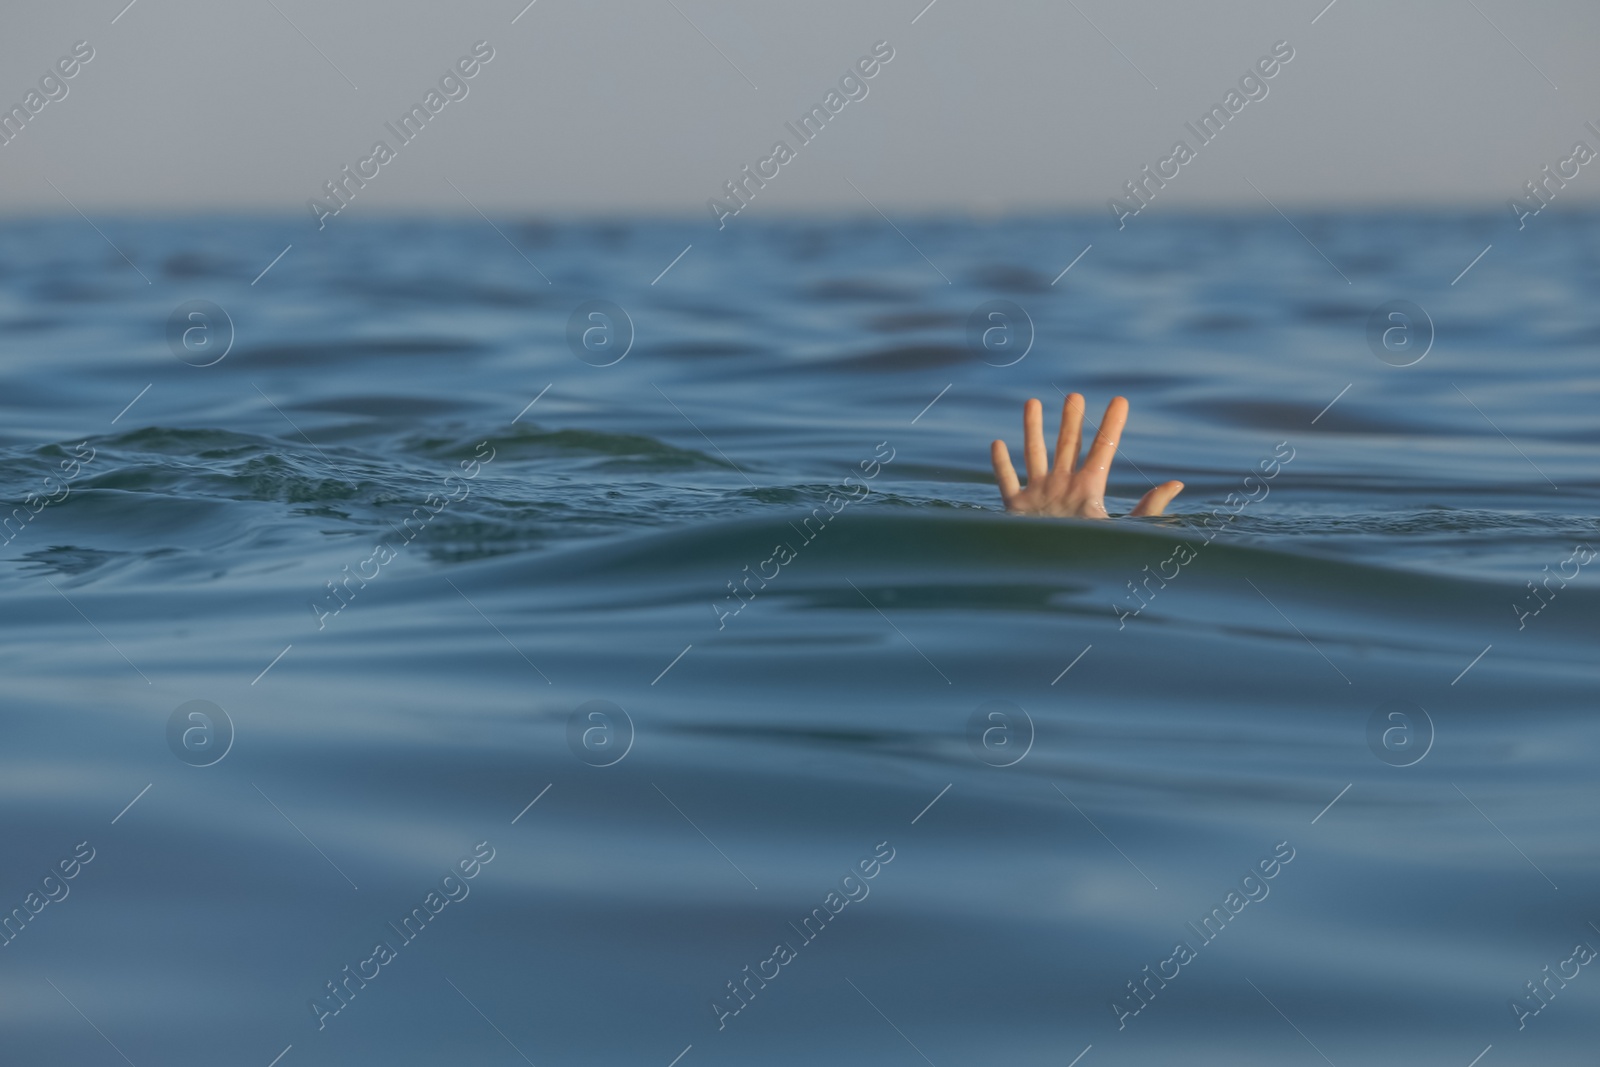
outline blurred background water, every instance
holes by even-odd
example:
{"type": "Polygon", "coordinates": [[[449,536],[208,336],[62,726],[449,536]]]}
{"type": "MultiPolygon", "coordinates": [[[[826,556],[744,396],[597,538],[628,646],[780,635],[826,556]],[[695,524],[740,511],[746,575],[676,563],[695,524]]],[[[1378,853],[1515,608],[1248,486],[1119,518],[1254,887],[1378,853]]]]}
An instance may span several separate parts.
{"type": "Polygon", "coordinates": [[[1117,231],[1075,216],[991,221],[752,221],[709,236],[703,223],[341,222],[334,234],[262,219],[134,220],[16,220],[0,225],[0,485],[14,517],[3,556],[0,914],[26,912],[0,954],[4,1063],[464,1063],[1069,1064],[1228,1063],[1448,1064],[1591,1063],[1600,980],[1583,970],[1519,1025],[1509,1002],[1600,935],[1596,849],[1596,594],[1579,547],[1596,543],[1597,217],[1574,214],[1517,234],[1500,215],[1384,213],[1257,217],[1169,216],[1117,231]],[[1020,444],[1020,404],[1078,390],[1097,414],[1118,393],[1133,410],[1112,480],[1114,513],[1169,476],[1187,483],[1169,518],[1098,523],[1005,516],[986,463],[992,437],[1020,444]],[[335,1015],[311,1006],[483,841],[495,858],[335,1015]],[[1373,309],[1400,298],[1425,308],[1435,335],[1420,363],[1388,366],[1366,342],[1373,309]],[[1025,311],[1034,343],[1012,366],[968,344],[968,318],[996,299],[1025,311]],[[1295,856],[1211,944],[1191,929],[1283,841],[1295,856]],[[894,856],[812,943],[794,929],[882,842],[894,856]],[[618,363],[569,346],[569,320],[591,299],[620,306],[618,363]],[[734,1016],[728,987],[788,940],[798,954],[734,1016]],[[1129,988],[1182,941],[1199,951],[1136,1015],[1129,988]],[[24,900],[83,841],[94,855],[37,915],[24,900]],[[1131,590],[1183,543],[1197,554],[1133,616],[1131,590]],[[194,300],[216,305],[189,349],[169,343],[169,320],[194,300]],[[191,700],[220,706],[188,741],[169,722],[191,700]],[[834,510],[827,501],[876,462],[867,497],[834,510]],[[1210,544],[1201,522],[1256,495],[1210,544]],[[794,559],[729,599],[784,543],[794,559]],[[361,570],[336,614],[326,585],[361,570]],[[1258,464],[1291,453],[1261,498],[1258,464]]]}

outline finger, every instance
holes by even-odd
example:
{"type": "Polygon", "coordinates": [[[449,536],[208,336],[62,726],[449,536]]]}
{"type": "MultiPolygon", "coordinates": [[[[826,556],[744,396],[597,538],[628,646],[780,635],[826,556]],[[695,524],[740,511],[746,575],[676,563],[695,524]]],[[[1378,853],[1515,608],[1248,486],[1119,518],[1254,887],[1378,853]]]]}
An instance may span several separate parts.
{"type": "Polygon", "coordinates": [[[1092,497],[1103,496],[1112,460],[1118,446],[1128,413],[1128,403],[1125,398],[1116,397],[1108,405],[1099,430],[1084,462],[1082,473],[1086,480],[1081,488],[1092,497]]]}
{"type": "Polygon", "coordinates": [[[1183,483],[1176,481],[1170,481],[1148,491],[1129,514],[1133,516],[1159,516],[1163,514],[1168,503],[1180,493],[1184,487],[1183,483]]]}
{"type": "Polygon", "coordinates": [[[1055,456],[1055,473],[1070,475],[1077,467],[1081,445],[1082,426],[1085,402],[1081,394],[1071,393],[1064,400],[1055,456]]]}
{"type": "Polygon", "coordinates": [[[995,440],[991,446],[991,458],[998,486],[1004,503],[1020,491],[1020,485],[1011,460],[1007,446],[1002,440],[995,440]]]}
{"type": "Polygon", "coordinates": [[[1038,399],[1028,399],[1024,409],[1024,434],[1025,462],[1029,486],[1044,479],[1048,472],[1048,456],[1044,442],[1042,426],[1042,405],[1038,399]]]}

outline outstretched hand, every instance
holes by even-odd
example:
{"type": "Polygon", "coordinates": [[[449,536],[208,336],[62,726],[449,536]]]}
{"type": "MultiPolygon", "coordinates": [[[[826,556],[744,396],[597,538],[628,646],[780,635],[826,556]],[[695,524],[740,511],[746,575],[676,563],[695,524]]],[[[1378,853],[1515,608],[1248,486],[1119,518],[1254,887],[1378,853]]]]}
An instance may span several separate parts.
{"type": "MultiPolygon", "coordinates": [[[[991,447],[992,461],[1004,506],[1009,511],[1027,514],[1100,518],[1109,518],[1103,499],[1110,466],[1128,416],[1128,401],[1118,396],[1109,403],[1099,430],[1081,466],[1079,460],[1085,399],[1075,392],[1066,397],[1063,406],[1054,467],[1050,467],[1043,434],[1042,405],[1038,399],[1029,399],[1024,406],[1025,462],[1028,482],[1026,488],[1021,487],[1004,440],[995,440],[991,447]]],[[[1184,486],[1180,481],[1169,481],[1146,492],[1130,514],[1134,516],[1159,516],[1184,486]]]]}

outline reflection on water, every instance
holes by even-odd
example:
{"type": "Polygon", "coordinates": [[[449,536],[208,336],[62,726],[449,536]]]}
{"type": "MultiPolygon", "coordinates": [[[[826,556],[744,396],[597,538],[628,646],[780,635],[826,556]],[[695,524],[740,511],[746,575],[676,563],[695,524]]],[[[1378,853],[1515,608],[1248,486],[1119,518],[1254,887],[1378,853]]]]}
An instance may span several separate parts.
{"type": "Polygon", "coordinates": [[[1308,218],[1306,232],[1352,279],[1347,286],[1279,218],[1154,221],[1108,239],[1101,219],[905,226],[950,284],[874,222],[742,226],[654,277],[699,231],[689,225],[507,225],[549,284],[486,226],[419,222],[347,226],[252,277],[301,231],[269,222],[107,223],[150,287],[77,220],[0,228],[5,533],[0,995],[10,1062],[313,1063],[916,1063],[1133,1063],[1435,1063],[1584,1062],[1598,999],[1579,950],[1597,944],[1593,704],[1600,611],[1587,562],[1595,544],[1593,218],[1523,234],[1449,285],[1502,224],[1496,215],[1308,218]],[[1124,511],[1152,480],[1187,484],[1168,518],[1094,523],[1005,517],[986,467],[989,439],[1018,440],[1021,400],[1128,395],[1134,410],[1110,487],[1124,511]],[[1425,309],[1433,348],[1404,368],[1368,348],[1371,313],[1397,299],[1425,309]],[[1034,346],[1011,364],[970,347],[971,314],[999,300],[1024,310],[1034,346]],[[204,334],[203,358],[174,359],[168,318],[205,301],[204,334]]]}

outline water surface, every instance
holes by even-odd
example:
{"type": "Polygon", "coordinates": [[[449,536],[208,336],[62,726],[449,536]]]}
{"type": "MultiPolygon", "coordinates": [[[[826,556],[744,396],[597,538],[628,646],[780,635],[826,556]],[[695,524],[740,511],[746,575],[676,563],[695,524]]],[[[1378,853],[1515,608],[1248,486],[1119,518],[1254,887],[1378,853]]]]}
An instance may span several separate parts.
{"type": "Polygon", "coordinates": [[[1510,1001],[1600,936],[1595,824],[1597,594],[1582,551],[1596,536],[1596,218],[1569,215],[1517,234],[1496,215],[1385,215],[1301,218],[1310,245],[1277,217],[1143,220],[1119,234],[1101,219],[882,222],[587,223],[351,222],[317,235],[297,221],[100,221],[125,258],[77,218],[0,227],[0,480],[15,517],[0,569],[5,738],[0,750],[0,909],[55,893],[0,951],[0,1010],[9,1062],[212,1064],[396,1063],[660,1064],[744,1063],[989,1064],[1095,1064],[1438,1064],[1588,1063],[1600,989],[1586,967],[1519,1023],[1510,1001]],[[1169,476],[1187,483],[1169,518],[1098,523],[1006,517],[986,466],[989,439],[1020,440],[1020,403],[1075,390],[1134,409],[1111,485],[1114,513],[1169,476]],[[1368,316],[1395,298],[1423,306],[1436,334],[1422,362],[1394,368],[1367,347],[1368,316]],[[994,299],[1025,308],[1037,336],[1026,358],[1003,368],[968,346],[968,316],[994,299]],[[210,367],[174,358],[167,319],[196,299],[226,309],[233,346],[210,367]],[[635,338],[619,363],[568,347],[568,318],[589,299],[625,307],[635,338]],[[192,700],[226,710],[232,747],[206,767],[228,730],[173,714],[192,700]]]}

